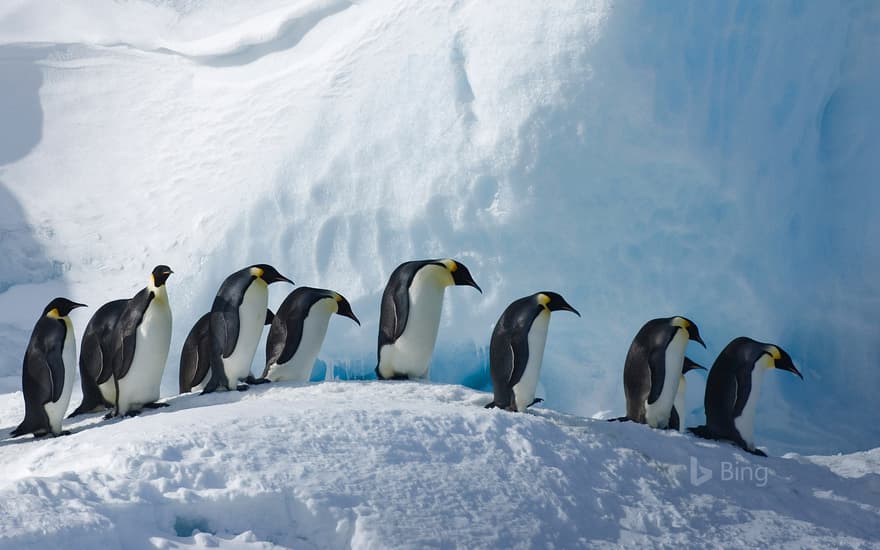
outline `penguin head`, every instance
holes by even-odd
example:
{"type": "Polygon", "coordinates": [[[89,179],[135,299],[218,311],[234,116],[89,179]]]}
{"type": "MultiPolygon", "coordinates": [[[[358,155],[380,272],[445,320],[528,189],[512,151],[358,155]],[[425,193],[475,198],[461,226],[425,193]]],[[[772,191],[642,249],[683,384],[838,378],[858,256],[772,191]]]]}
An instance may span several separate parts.
{"type": "Polygon", "coordinates": [[[164,285],[168,278],[173,272],[169,266],[165,265],[157,265],[153,270],[151,274],[152,286],[158,288],[164,285]]]}
{"type": "Polygon", "coordinates": [[[539,292],[536,296],[538,303],[543,307],[550,311],[560,311],[560,310],[573,312],[580,317],[580,313],[574,308],[558,293],[550,291],[546,291],[542,292],[539,292]]]}
{"type": "Polygon", "coordinates": [[[707,370],[706,368],[698,364],[692,360],[688,357],[685,357],[683,363],[682,371],[682,375],[692,370],[707,370]]]}
{"type": "Polygon", "coordinates": [[[333,292],[332,297],[336,300],[338,308],[336,313],[339,315],[350,318],[351,319],[360,326],[361,324],[359,320],[353,312],[350,304],[346,298],[340,294],[333,292]]]}
{"type": "Polygon", "coordinates": [[[692,321],[684,317],[678,316],[671,318],[670,323],[672,327],[681,328],[687,331],[689,339],[695,341],[706,348],[706,346],[699,333],[699,330],[696,324],[692,321]]]}
{"type": "Polygon", "coordinates": [[[777,346],[770,344],[761,344],[756,342],[759,346],[759,358],[764,354],[768,355],[771,360],[768,364],[773,368],[790,372],[798,376],[803,380],[803,376],[795,366],[789,354],[777,346]]]}
{"type": "Polygon", "coordinates": [[[452,278],[453,284],[457,286],[469,286],[473,287],[482,293],[481,289],[474,280],[468,268],[462,263],[452,259],[445,259],[438,262],[448,270],[452,278]]]}
{"type": "Polygon", "coordinates": [[[277,282],[287,282],[291,284],[295,284],[291,280],[282,275],[272,266],[268,264],[256,264],[249,267],[250,274],[255,277],[263,280],[267,284],[271,284],[277,282]]]}
{"type": "Polygon", "coordinates": [[[72,310],[81,307],[87,307],[85,304],[77,303],[62,297],[57,297],[50,302],[45,308],[43,312],[43,316],[47,316],[51,318],[62,318],[68,316],[72,310]]]}

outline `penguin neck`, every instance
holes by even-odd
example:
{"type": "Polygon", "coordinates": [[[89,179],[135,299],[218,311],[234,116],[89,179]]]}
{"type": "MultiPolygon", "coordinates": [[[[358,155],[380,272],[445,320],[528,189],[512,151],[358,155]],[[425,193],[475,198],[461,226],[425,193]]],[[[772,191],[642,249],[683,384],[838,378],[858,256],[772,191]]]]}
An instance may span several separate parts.
{"type": "Polygon", "coordinates": [[[754,440],[754,425],[757,403],[763,378],[765,373],[768,369],[773,367],[773,361],[768,355],[764,354],[755,363],[751,371],[751,387],[744,408],[740,415],[734,419],[734,424],[741,437],[746,444],[750,451],[755,449],[754,440]]]}
{"type": "Polygon", "coordinates": [[[164,284],[160,286],[155,286],[151,279],[151,281],[147,288],[154,296],[154,300],[159,301],[157,302],[167,303],[168,299],[166,287],[164,284]]]}

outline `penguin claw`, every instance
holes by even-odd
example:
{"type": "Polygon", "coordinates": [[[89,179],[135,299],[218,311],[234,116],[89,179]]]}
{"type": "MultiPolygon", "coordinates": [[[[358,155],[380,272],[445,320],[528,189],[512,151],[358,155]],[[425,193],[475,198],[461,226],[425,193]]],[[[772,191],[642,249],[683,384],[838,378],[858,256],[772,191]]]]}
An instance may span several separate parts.
{"type": "Polygon", "coordinates": [[[236,386],[236,390],[240,392],[247,391],[249,388],[250,387],[246,384],[240,384],[236,386]]]}
{"type": "Polygon", "coordinates": [[[623,416],[621,417],[607,419],[607,421],[612,422],[628,422],[632,420],[627,416],[623,416]]]}
{"type": "Polygon", "coordinates": [[[124,414],[125,417],[129,418],[137,416],[141,414],[142,410],[131,410],[124,414]]]}
{"type": "Polygon", "coordinates": [[[543,402],[545,400],[542,398],[535,398],[529,405],[528,407],[530,407],[536,404],[543,402]]]}
{"type": "Polygon", "coordinates": [[[114,418],[119,415],[114,411],[111,411],[104,415],[104,420],[110,420],[114,418]]]}
{"type": "Polygon", "coordinates": [[[489,409],[496,408],[497,406],[494,400],[484,406],[485,409],[489,409]]]}

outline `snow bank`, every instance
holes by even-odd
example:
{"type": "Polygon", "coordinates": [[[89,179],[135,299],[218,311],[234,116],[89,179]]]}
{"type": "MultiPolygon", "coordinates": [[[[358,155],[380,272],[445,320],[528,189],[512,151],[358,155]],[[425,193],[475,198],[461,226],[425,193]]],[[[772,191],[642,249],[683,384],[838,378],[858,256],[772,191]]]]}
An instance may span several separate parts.
{"type": "MultiPolygon", "coordinates": [[[[879,451],[834,457],[758,458],[725,444],[715,444],[642,426],[585,419],[546,410],[515,414],[481,408],[491,397],[459,386],[380,382],[331,382],[305,386],[274,384],[249,391],[173,398],[168,408],[132,419],[101,421],[95,416],[76,422],[69,437],[35,441],[30,438],[0,441],[0,462],[5,466],[0,488],[5,518],[0,524],[0,546],[19,549],[52,547],[187,548],[226,547],[233,548],[418,548],[455,546],[465,548],[724,546],[869,547],[880,543],[880,477],[875,470],[879,451]],[[839,467],[849,468],[848,477],[831,472],[839,467]]],[[[5,433],[22,414],[17,394],[0,398],[0,428],[5,433]]]]}
{"type": "MultiPolygon", "coordinates": [[[[880,78],[875,70],[880,8],[873,3],[614,4],[602,1],[427,3],[415,0],[207,2],[199,0],[110,2],[14,0],[0,7],[0,85],[13,92],[0,97],[0,142],[0,194],[14,221],[0,221],[2,254],[29,260],[0,267],[0,388],[14,391],[27,334],[46,301],[60,292],[95,306],[142,288],[153,265],[167,262],[176,272],[168,284],[176,321],[164,393],[174,392],[177,359],[184,337],[226,275],[248,263],[269,261],[298,283],[336,289],[349,298],[364,327],[332,322],[322,357],[326,376],[367,377],[374,367],[379,297],[388,274],[401,260],[450,255],[468,264],[486,295],[449,290],[432,377],[485,389],[486,348],[493,323],[510,300],[543,289],[560,291],[585,317],[554,319],[542,376],[548,407],[581,415],[623,413],[622,364],[633,334],[649,318],[681,313],[697,321],[710,349],[692,356],[706,366],[731,338],[744,334],[789,350],[806,377],[768,376],[759,407],[758,436],[774,453],[851,451],[876,447],[880,434],[875,388],[880,386],[880,295],[876,180],[880,78]]],[[[689,424],[702,421],[700,375],[689,383],[689,424]]],[[[284,289],[273,289],[272,305],[280,303],[284,289]]],[[[75,318],[81,332],[88,314],[75,318]]]]}

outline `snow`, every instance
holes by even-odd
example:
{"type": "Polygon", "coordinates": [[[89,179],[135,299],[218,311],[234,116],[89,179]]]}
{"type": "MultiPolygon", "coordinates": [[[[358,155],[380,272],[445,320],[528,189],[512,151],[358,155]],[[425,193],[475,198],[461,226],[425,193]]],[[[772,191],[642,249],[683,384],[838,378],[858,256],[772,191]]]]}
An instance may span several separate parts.
{"type": "MultiPolygon", "coordinates": [[[[872,2],[667,3],[566,0],[543,2],[380,0],[150,0],[7,0],[0,8],[0,303],[0,391],[18,391],[22,354],[37,314],[57,294],[97,306],[136,293],[155,264],[169,264],[176,273],[167,286],[176,322],[162,395],[173,395],[182,340],[228,274],[252,263],[269,261],[300,284],[335,289],[349,298],[364,327],[332,323],[315,377],[369,378],[374,367],[379,298],[389,273],[403,260],[451,256],[466,263],[486,293],[447,292],[431,379],[488,390],[487,347],[493,323],[511,300],[543,289],[559,291],[585,318],[557,317],[551,322],[540,391],[552,409],[582,416],[623,414],[622,365],[632,336],[650,318],[681,314],[698,322],[709,350],[688,349],[693,359],[707,366],[730,339],[742,334],[779,345],[792,355],[806,380],[771,372],[758,403],[755,440],[773,453],[850,453],[878,447],[880,335],[880,240],[878,169],[880,6],[872,2]]],[[[702,423],[703,374],[689,383],[686,424],[702,423]]],[[[270,307],[278,307],[287,289],[270,289],[270,307]]],[[[89,314],[76,312],[73,319],[81,335],[89,314]]]]}
{"type": "MultiPolygon", "coordinates": [[[[0,547],[21,549],[54,547],[185,548],[342,548],[509,547],[513,548],[646,547],[872,547],[880,543],[880,476],[877,471],[878,451],[830,457],[757,458],[736,448],[633,424],[587,419],[543,409],[518,414],[482,408],[492,396],[456,385],[374,381],[268,385],[240,392],[172,397],[168,408],[131,419],[104,421],[96,414],[71,424],[73,435],[54,439],[0,440],[0,496],[5,514],[0,526],[0,547]],[[691,460],[713,472],[713,479],[694,485],[691,460]]],[[[21,415],[20,394],[0,397],[0,428],[5,432],[21,415]]]]}

